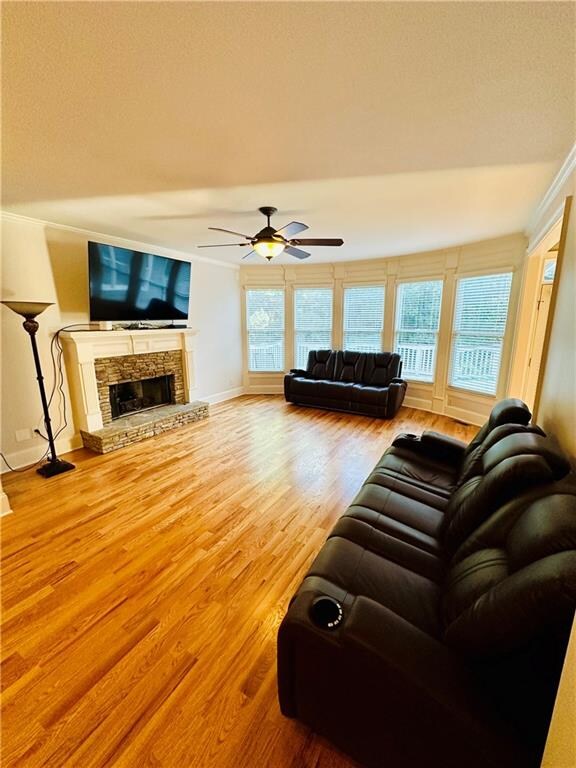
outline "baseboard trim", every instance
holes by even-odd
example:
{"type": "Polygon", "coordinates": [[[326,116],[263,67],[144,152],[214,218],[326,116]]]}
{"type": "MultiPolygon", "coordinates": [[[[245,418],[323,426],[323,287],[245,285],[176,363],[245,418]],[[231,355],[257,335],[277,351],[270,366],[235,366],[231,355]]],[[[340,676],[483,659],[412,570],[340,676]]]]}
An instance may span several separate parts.
{"type": "Polygon", "coordinates": [[[214,394],[212,395],[202,396],[201,400],[210,404],[215,404],[230,400],[245,394],[244,387],[238,387],[214,394]]]}
{"type": "MultiPolygon", "coordinates": [[[[42,449],[46,449],[45,445],[36,443],[34,446],[18,451],[6,455],[8,461],[13,468],[19,469],[35,463],[39,463],[42,455],[42,449]]],[[[82,447],[82,441],[79,434],[70,437],[62,438],[56,440],[56,449],[58,456],[62,455],[82,447]]],[[[10,472],[10,471],[2,461],[1,475],[10,472]]]]}
{"type": "Polygon", "coordinates": [[[1,493],[0,517],[10,514],[14,511],[11,508],[9,499],[3,490],[0,493],[1,493]]]}
{"type": "Polygon", "coordinates": [[[412,408],[419,410],[423,410],[433,412],[433,406],[431,401],[423,398],[418,398],[414,397],[406,396],[403,403],[404,406],[412,408]]]}

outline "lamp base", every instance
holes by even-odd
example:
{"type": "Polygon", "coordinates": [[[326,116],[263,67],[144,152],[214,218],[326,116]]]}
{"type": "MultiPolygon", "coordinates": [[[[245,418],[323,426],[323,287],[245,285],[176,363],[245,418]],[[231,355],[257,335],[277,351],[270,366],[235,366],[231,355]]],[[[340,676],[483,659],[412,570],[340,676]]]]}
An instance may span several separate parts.
{"type": "Polygon", "coordinates": [[[75,465],[61,459],[55,459],[54,461],[50,461],[45,464],[36,470],[37,473],[47,478],[75,469],[75,465]]]}

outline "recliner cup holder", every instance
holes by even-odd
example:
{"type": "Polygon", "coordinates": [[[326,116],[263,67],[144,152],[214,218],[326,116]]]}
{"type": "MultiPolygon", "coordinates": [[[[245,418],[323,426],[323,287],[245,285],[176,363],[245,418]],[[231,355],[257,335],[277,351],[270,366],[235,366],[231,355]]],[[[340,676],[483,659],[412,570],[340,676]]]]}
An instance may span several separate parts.
{"type": "Polygon", "coordinates": [[[310,616],[314,624],[323,629],[334,629],[342,622],[343,616],[343,612],[341,604],[333,598],[324,595],[315,598],[312,602],[310,609],[310,616]]]}

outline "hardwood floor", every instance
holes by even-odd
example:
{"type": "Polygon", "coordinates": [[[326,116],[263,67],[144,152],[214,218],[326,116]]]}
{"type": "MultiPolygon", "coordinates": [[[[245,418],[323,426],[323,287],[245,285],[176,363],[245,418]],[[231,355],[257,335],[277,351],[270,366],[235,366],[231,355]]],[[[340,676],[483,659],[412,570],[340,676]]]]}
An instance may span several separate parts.
{"type": "Polygon", "coordinates": [[[278,396],[242,397],[211,408],[210,418],[102,457],[86,451],[73,452],[76,471],[47,480],[31,471],[2,478],[15,513],[2,519],[3,597],[2,625],[3,767],[115,766],[181,768],[350,768],[354,763],[299,724],[281,716],[276,697],[275,652],[276,632],[290,598],[336,519],[345,509],[395,433],[433,428],[468,441],[477,430],[446,418],[404,408],[392,422],[289,406],[278,396]]]}

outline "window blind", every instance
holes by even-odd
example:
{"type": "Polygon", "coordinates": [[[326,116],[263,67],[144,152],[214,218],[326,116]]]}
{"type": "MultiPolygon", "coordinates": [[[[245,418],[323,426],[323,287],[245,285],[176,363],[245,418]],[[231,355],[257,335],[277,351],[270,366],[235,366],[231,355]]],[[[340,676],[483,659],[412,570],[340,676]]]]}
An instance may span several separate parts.
{"type": "Polygon", "coordinates": [[[401,356],[403,363],[402,376],[408,379],[428,382],[432,382],[434,378],[439,324],[443,284],[442,280],[400,283],[397,288],[395,330],[395,351],[401,356]]]}
{"type": "Polygon", "coordinates": [[[332,288],[297,288],[294,292],[295,353],[295,364],[297,368],[306,368],[309,350],[330,349],[332,345],[332,315],[333,293],[332,288]]]}
{"type": "Polygon", "coordinates": [[[495,394],[500,370],[502,346],[506,325],[512,277],[512,272],[487,276],[458,279],[454,318],[449,383],[455,387],[486,394],[495,394]]]}
{"type": "Polygon", "coordinates": [[[384,286],[373,285],[348,287],[344,289],[343,332],[343,349],[364,352],[382,352],[382,337],[384,314],[384,305],[385,291],[384,286]]]}
{"type": "Polygon", "coordinates": [[[267,289],[251,289],[246,291],[246,313],[248,344],[248,370],[253,371],[284,371],[284,290],[280,289],[271,290],[267,289]]]}

